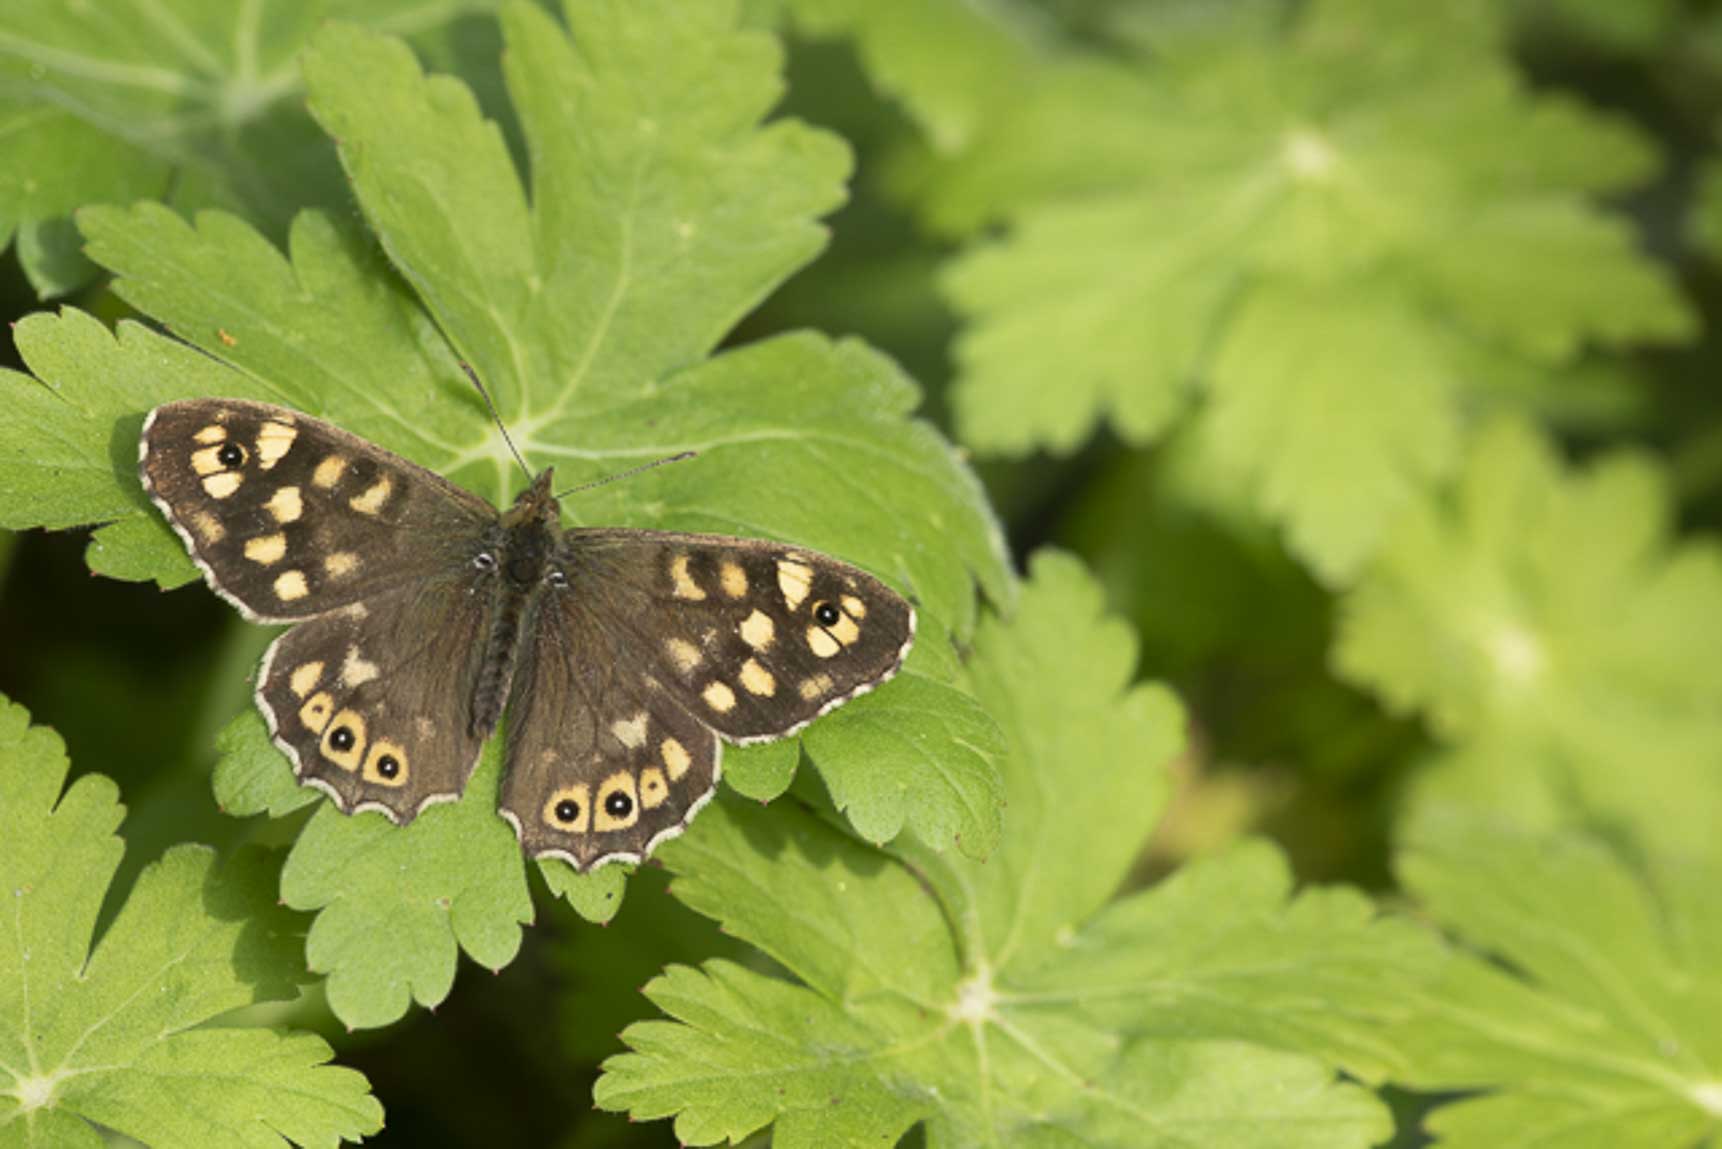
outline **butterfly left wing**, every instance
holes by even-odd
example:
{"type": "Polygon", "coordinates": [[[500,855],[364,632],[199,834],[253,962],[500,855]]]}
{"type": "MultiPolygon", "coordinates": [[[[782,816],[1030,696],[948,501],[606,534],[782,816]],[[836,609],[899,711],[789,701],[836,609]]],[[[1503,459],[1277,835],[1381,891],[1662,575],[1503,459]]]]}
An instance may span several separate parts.
{"type": "Polygon", "coordinates": [[[566,581],[549,593],[527,637],[510,715],[507,775],[500,804],[531,855],[563,856],[582,869],[611,859],[640,860],[661,840],[680,831],[718,784],[721,748],[716,735],[740,744],[781,738],[896,674],[913,640],[916,614],[909,603],[865,571],[826,556],[766,541],[628,530],[578,530],[564,533],[554,562],[566,581]]]}

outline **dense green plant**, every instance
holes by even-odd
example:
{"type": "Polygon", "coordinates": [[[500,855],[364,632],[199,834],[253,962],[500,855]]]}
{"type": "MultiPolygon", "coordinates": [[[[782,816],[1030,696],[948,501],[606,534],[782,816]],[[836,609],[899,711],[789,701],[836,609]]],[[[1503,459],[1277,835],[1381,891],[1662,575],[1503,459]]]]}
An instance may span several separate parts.
{"type": "MultiPolygon", "coordinates": [[[[1681,6],[1379,0],[967,3],[962,0],[163,1],[133,5],[24,0],[0,10],[0,231],[32,296],[69,302],[16,321],[17,370],[0,371],[0,529],[91,527],[81,561],[104,582],[61,586],[64,546],[34,532],[0,550],[0,899],[0,1146],[517,1143],[1201,1147],[1533,1144],[1678,1149],[1722,1141],[1722,551],[1681,528],[1716,518],[1718,403],[1703,393],[1707,292],[1643,250],[1631,218],[1603,200],[1656,181],[1670,122],[1715,114],[1701,82],[1675,87],[1656,113],[1603,112],[1541,49],[1604,54],[1635,76],[1707,76],[1704,17],[1681,6]],[[731,752],[722,797],[644,870],[526,863],[494,809],[500,759],[488,752],[464,797],[398,829],[374,814],[345,817],[295,782],[244,688],[263,638],[196,589],[163,598],[197,573],[136,482],[136,439],[151,405],[198,394],[267,398],[331,419],[504,504],[520,479],[461,362],[477,368],[526,457],[573,483],[688,448],[700,459],[584,493],[565,507],[579,521],[787,538],[859,562],[914,592],[923,626],[903,675],[787,742],[731,752]],[[462,953],[503,976],[487,987],[460,973],[462,953]]],[[[1713,176],[1666,234],[1715,245],[1713,176]]]]}

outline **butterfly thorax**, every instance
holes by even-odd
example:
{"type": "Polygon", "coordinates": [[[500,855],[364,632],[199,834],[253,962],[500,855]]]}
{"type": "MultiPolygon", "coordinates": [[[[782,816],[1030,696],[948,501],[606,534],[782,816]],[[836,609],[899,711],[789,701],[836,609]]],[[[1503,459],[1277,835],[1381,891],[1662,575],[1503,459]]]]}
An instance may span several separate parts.
{"type": "Polygon", "coordinates": [[[474,563],[482,575],[477,593],[489,593],[497,598],[472,705],[471,730],[485,737],[495,729],[505,707],[519,656],[523,630],[535,599],[551,582],[562,583],[553,562],[560,525],[559,505],[551,491],[553,469],[546,469],[501,517],[498,535],[474,563]]]}

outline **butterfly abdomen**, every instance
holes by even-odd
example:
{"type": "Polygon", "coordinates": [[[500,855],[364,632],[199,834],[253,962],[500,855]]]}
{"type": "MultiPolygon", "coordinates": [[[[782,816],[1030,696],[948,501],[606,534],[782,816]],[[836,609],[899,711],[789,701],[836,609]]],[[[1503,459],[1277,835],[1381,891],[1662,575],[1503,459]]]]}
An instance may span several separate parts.
{"type": "Polygon", "coordinates": [[[555,501],[549,494],[547,471],[503,518],[504,537],[501,552],[492,566],[499,580],[497,608],[489,631],[473,700],[472,733],[483,738],[493,732],[505,708],[519,657],[524,620],[533,598],[544,586],[555,544],[554,526],[558,513],[555,501]]]}

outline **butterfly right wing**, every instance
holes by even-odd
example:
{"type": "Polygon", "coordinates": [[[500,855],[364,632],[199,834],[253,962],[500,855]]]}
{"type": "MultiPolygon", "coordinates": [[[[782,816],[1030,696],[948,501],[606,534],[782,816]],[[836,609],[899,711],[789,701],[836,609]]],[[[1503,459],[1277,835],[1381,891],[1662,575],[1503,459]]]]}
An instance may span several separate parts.
{"type": "Polygon", "coordinates": [[[451,572],[366,602],[351,605],[299,624],[275,641],[262,662],[255,696],[275,742],[291,759],[297,779],[328,794],[344,813],[377,809],[397,823],[408,822],[429,805],[458,798],[475,766],[484,739],[474,734],[469,717],[495,599],[474,587],[472,578],[451,572]]]}

